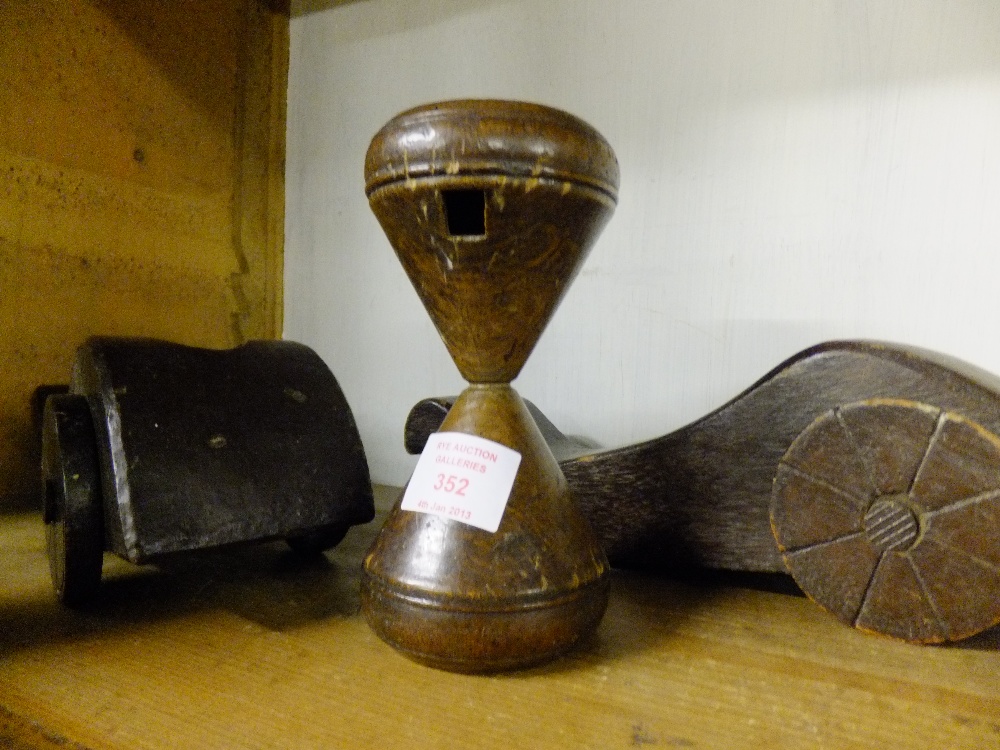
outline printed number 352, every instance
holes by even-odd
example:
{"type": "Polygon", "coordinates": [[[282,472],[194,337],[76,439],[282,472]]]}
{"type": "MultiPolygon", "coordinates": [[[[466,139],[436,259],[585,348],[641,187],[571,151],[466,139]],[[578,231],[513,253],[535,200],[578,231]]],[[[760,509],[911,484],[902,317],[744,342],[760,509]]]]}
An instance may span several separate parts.
{"type": "Polygon", "coordinates": [[[469,486],[469,480],[451,475],[438,474],[432,489],[461,496],[465,496],[464,490],[469,486]]]}

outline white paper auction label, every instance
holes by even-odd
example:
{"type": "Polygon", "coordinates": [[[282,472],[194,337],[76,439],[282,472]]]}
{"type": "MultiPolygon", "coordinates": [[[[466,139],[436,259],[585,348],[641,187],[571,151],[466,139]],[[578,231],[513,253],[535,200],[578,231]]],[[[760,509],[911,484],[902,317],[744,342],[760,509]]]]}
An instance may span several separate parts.
{"type": "Polygon", "coordinates": [[[503,445],[480,437],[458,432],[438,432],[430,435],[407,486],[400,507],[405,510],[427,513],[455,520],[492,532],[496,531],[503,516],[516,476],[521,459],[521,454],[503,445]]]}

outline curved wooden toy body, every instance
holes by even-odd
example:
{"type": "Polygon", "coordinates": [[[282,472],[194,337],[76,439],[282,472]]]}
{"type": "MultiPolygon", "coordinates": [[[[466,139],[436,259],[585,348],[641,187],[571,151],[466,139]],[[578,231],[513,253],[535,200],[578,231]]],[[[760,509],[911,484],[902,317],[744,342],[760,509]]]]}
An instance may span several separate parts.
{"type": "MultiPolygon", "coordinates": [[[[617,449],[590,451],[553,432],[547,434],[577,501],[595,528],[613,565],[659,569],[693,566],[751,571],[790,571],[807,594],[848,623],[909,640],[932,641],[957,639],[1000,621],[1000,439],[1000,378],[933,352],[861,340],[819,344],[788,359],[727,404],[699,420],[661,438],[617,449]],[[905,612],[891,612],[900,597],[917,601],[905,612]],[[899,526],[902,541],[885,536],[896,531],[899,526]],[[973,592],[963,598],[951,590],[973,592]]],[[[416,450],[436,414],[447,408],[447,400],[431,399],[415,406],[407,421],[407,448],[416,450]]]]}

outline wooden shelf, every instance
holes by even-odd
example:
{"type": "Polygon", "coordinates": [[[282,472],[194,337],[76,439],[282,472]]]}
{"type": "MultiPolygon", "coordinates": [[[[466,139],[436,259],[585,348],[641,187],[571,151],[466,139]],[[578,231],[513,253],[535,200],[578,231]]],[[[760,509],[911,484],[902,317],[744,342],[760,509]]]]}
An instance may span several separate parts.
{"type": "Polygon", "coordinates": [[[698,585],[616,571],[610,608],[596,636],[576,652],[546,667],[489,678],[455,675],[412,664],[374,637],[359,614],[358,575],[361,559],[397,489],[376,488],[380,515],[374,524],[352,530],[342,545],[322,559],[303,564],[278,543],[180,558],[158,568],[138,568],[108,557],[101,600],[87,611],[71,612],[55,604],[48,578],[42,522],[36,514],[0,516],[0,747],[27,748],[416,748],[660,747],[671,748],[983,748],[1000,746],[1000,634],[996,628],[956,647],[917,647],[865,635],[843,626],[802,597],[714,581],[698,585]]]}

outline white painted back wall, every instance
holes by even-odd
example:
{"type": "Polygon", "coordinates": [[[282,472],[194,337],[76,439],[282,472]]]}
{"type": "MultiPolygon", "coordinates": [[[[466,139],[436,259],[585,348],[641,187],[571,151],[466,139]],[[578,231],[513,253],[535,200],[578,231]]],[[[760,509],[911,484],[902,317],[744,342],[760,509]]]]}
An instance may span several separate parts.
{"type": "Polygon", "coordinates": [[[366,0],[311,10],[292,19],[287,151],[285,336],[314,346],[332,368],[355,411],[375,481],[403,484],[416,461],[401,448],[406,411],[422,396],[455,394],[464,386],[366,203],[362,158],[372,134],[395,113],[420,103],[459,97],[517,98],[557,106],[584,118],[602,132],[617,151],[622,176],[619,207],[515,385],[562,429],[613,446],[664,434],[717,408],[785,358],[814,343],[835,338],[871,338],[915,344],[948,353],[1000,374],[1000,298],[1000,2],[984,0],[366,0]]]}

